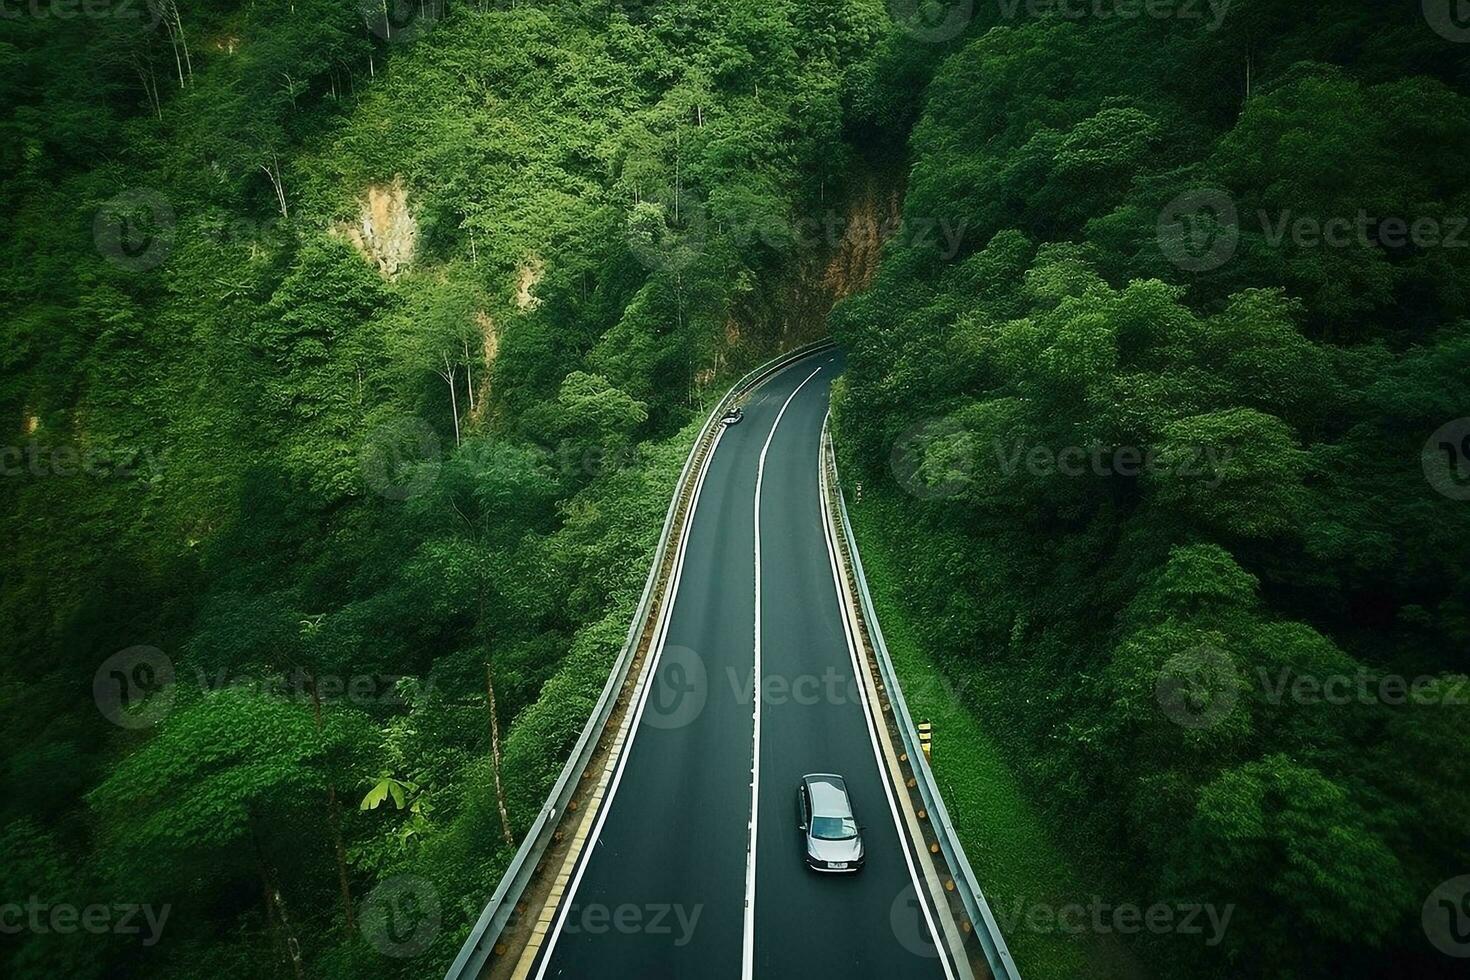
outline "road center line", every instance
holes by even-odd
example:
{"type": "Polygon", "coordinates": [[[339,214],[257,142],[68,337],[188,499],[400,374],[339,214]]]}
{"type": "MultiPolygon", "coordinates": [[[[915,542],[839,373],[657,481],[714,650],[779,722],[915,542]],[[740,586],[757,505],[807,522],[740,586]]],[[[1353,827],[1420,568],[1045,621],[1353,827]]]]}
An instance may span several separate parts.
{"type": "Polygon", "coordinates": [[[769,450],[778,427],[788,407],[804,386],[823,369],[818,366],[788,396],[778,414],[765,441],[759,458],[754,499],[754,576],[755,590],[753,699],[753,745],[751,779],[751,808],[747,856],[742,954],[742,980],[753,980],[754,922],[761,730],[761,662],[762,644],[761,611],[761,498],[764,470],[769,450]]]}

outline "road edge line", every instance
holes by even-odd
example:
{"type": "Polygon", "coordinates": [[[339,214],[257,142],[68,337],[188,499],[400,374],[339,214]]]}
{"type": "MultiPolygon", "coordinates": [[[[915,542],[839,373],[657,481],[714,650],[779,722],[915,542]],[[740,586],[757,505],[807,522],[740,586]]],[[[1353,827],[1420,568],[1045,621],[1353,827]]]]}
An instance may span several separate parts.
{"type": "MultiPolygon", "coordinates": [[[[826,464],[825,438],[818,438],[819,493],[824,543],[827,549],[836,597],[841,610],[841,620],[856,681],[862,685],[861,705],[892,818],[901,841],[905,862],[931,934],[937,937],[942,934],[949,955],[938,955],[946,976],[953,980],[957,969],[963,980],[973,980],[973,974],[962,948],[958,951],[953,946],[959,929],[942,894],[942,887],[928,862],[914,861],[914,851],[923,852],[923,839],[915,815],[906,804],[900,814],[899,795],[895,791],[894,780],[901,780],[901,770],[886,731],[880,731],[871,703],[878,697],[873,678],[865,658],[859,654],[854,618],[856,610],[844,578],[835,543],[826,464]],[[948,927],[940,930],[935,921],[936,913],[948,927]],[[922,863],[924,880],[921,885],[919,868],[922,863]],[[917,894],[921,889],[927,893],[927,900],[917,894]]],[[[827,424],[825,416],[822,430],[825,436],[827,424]]]]}
{"type": "Polygon", "coordinates": [[[555,904],[548,902],[541,913],[544,920],[547,907],[557,910],[554,927],[545,931],[549,938],[543,949],[527,947],[531,955],[528,961],[524,952],[513,976],[517,980],[526,976],[538,954],[541,962],[536,972],[537,980],[544,978],[576,893],[592,855],[588,842],[594,847],[611,808],[636,737],[647,700],[666,643],[668,629],[677,600],[689,541],[691,537],[704,484],[725,431],[722,427],[717,433],[707,453],[691,499],[690,508],[681,537],[673,571],[667,586],[667,599],[662,608],[652,651],[634,694],[636,709],[626,715],[614,742],[617,767],[610,762],[599,781],[605,785],[611,771],[611,786],[599,795],[598,806],[589,808],[578,831],[595,812],[596,818],[589,833],[569,851],[557,879],[569,876],[569,886],[555,904]]]}
{"type": "Polygon", "coordinates": [[[761,672],[761,537],[760,524],[763,477],[768,453],[778,428],[790,404],[805,385],[826,366],[818,365],[789,395],[779,411],[763,446],[758,462],[754,498],[754,602],[754,664],[752,697],[753,703],[753,744],[751,778],[751,805],[747,844],[745,904],[743,914],[742,945],[742,980],[753,980],[754,930],[754,911],[756,888],[757,839],[759,801],[761,672]]]}

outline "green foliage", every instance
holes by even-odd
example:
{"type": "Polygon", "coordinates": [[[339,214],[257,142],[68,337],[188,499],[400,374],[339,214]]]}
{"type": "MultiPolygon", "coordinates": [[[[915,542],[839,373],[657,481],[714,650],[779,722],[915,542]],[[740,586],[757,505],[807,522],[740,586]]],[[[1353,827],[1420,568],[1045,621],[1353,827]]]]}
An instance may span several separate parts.
{"type": "Polygon", "coordinates": [[[326,732],[317,733],[308,706],[227,689],[179,711],[161,725],[159,734],[121,762],[88,797],[94,808],[116,835],[111,852],[124,871],[142,873],[129,862],[152,864],[180,852],[203,852],[214,862],[247,859],[249,843],[261,824],[289,824],[315,808],[313,796],[326,790],[328,757],[352,736],[352,726],[335,713],[326,732]],[[140,805],[146,802],[153,804],[145,814],[140,805]]]}
{"type": "MultiPolygon", "coordinates": [[[[1386,218],[1453,227],[1464,215],[1470,103],[1462,62],[1408,8],[1312,9],[1273,0],[1233,4],[1216,30],[1175,20],[976,16],[967,33],[923,58],[896,42],[878,58],[931,78],[911,133],[906,220],[945,218],[967,229],[960,252],[948,259],[905,239],[890,243],[874,289],[842,304],[832,318],[849,365],[832,407],[837,443],[888,537],[911,609],[905,615],[948,678],[985,687],[970,703],[1078,851],[1111,856],[1106,874],[1144,906],[1163,899],[1236,907],[1236,918],[1218,949],[1179,935],[1128,944],[1164,975],[1317,977],[1443,970],[1419,928],[1420,903],[1468,860],[1463,806],[1431,789],[1463,734],[1463,708],[1393,697],[1395,678],[1444,695],[1462,674],[1470,512],[1426,482],[1420,454],[1431,432],[1463,415],[1470,256],[1466,249],[1392,240],[1386,218]],[[1171,260],[1164,218],[1171,201],[1201,190],[1233,207],[1221,260],[1197,271],[1171,260]],[[1364,227],[1336,245],[1313,233],[1336,220],[1364,227]],[[1333,678],[1353,692],[1344,701],[1312,686],[1333,678]]],[[[903,116],[909,74],[864,94],[870,124],[903,116]]]]}
{"type": "Polygon", "coordinates": [[[161,895],[179,907],[157,948],[99,942],[82,954],[42,936],[0,953],[6,976],[291,976],[294,943],[307,976],[416,976],[443,969],[510,856],[498,803],[502,785],[513,834],[523,832],[602,686],[635,606],[671,490],[712,392],[791,337],[783,318],[755,316],[801,256],[790,217],[840,191],[848,160],[838,93],[887,22],[872,0],[674,2],[628,8],[603,2],[399,5],[412,23],[390,25],[356,0],[150,3],[168,27],[109,17],[0,16],[0,126],[3,332],[0,399],[21,465],[0,478],[0,515],[21,533],[0,562],[0,756],[14,789],[0,805],[0,841],[17,874],[58,902],[91,887],[122,901],[161,895]],[[142,643],[165,651],[174,669],[175,704],[151,732],[117,729],[96,710],[90,678],[107,656],[142,643]],[[421,959],[384,958],[347,920],[381,880],[419,874],[438,890],[444,925],[421,959]]]}
{"type": "MultiPolygon", "coordinates": [[[[1470,638],[1467,512],[1425,487],[1418,457],[1428,434],[1470,404],[1470,276],[1464,251],[1391,242],[1385,217],[1452,222],[1469,211],[1470,111],[1464,62],[1407,6],[1235,1],[1220,21],[1062,17],[980,3],[955,37],[929,44],[898,28],[875,0],[457,4],[390,26],[355,2],[216,3],[149,4],[170,27],[117,18],[0,17],[2,330],[0,400],[10,426],[0,514],[18,532],[0,565],[0,749],[11,789],[0,808],[7,892],[172,900],[182,909],[156,950],[35,935],[0,955],[8,976],[240,976],[304,974],[418,976],[447,962],[511,851],[504,838],[525,829],[590,712],[627,630],[668,497],[708,397],[731,375],[803,330],[776,282],[823,273],[794,221],[844,194],[860,164],[906,175],[905,216],[963,232],[953,255],[906,235],[886,246],[879,280],[834,316],[850,364],[833,407],[846,465],[903,539],[892,556],[917,604],[912,630],[946,672],[984,682],[987,726],[1073,846],[1113,856],[1121,891],[1240,906],[1241,926],[1215,951],[1170,936],[1138,951],[1168,973],[1320,976],[1336,960],[1425,971],[1412,926],[1417,898],[1466,860],[1465,733],[1454,713],[1369,703],[1312,712],[1270,693],[1296,678],[1370,671],[1425,676],[1431,695],[1458,691],[1470,638]],[[345,923],[374,885],[417,874],[439,891],[445,924],[422,959],[390,962],[345,923]],[[97,711],[88,682],[103,659],[142,643],[168,652],[176,701],[152,732],[118,729],[97,711]],[[1201,188],[1226,195],[1237,213],[1227,260],[1194,273],[1171,261],[1158,224],[1165,205],[1201,188]],[[1182,726],[1160,711],[1159,678],[1193,650],[1213,669],[1175,679],[1174,707],[1195,714],[1234,699],[1212,725],[1182,726]],[[1363,213],[1365,232],[1338,248],[1298,231],[1363,213]]],[[[989,752],[974,758],[1008,796],[989,752]]]]}

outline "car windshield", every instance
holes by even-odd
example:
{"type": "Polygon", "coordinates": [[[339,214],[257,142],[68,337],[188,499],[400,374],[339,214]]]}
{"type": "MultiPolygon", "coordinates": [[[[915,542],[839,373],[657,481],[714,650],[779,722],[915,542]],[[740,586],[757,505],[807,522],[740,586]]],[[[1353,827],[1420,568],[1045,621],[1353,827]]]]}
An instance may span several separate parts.
{"type": "Polygon", "coordinates": [[[857,835],[857,829],[854,819],[847,817],[818,817],[813,818],[811,833],[814,838],[825,840],[840,840],[852,838],[857,835]]]}

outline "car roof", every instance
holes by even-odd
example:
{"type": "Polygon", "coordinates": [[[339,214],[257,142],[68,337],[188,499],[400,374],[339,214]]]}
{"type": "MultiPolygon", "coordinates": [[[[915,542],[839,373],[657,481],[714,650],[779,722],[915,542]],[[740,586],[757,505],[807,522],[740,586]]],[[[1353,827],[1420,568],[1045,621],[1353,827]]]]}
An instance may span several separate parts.
{"type": "Polygon", "coordinates": [[[851,817],[852,811],[844,780],[839,776],[832,774],[812,774],[804,777],[810,797],[813,816],[851,817]]]}

